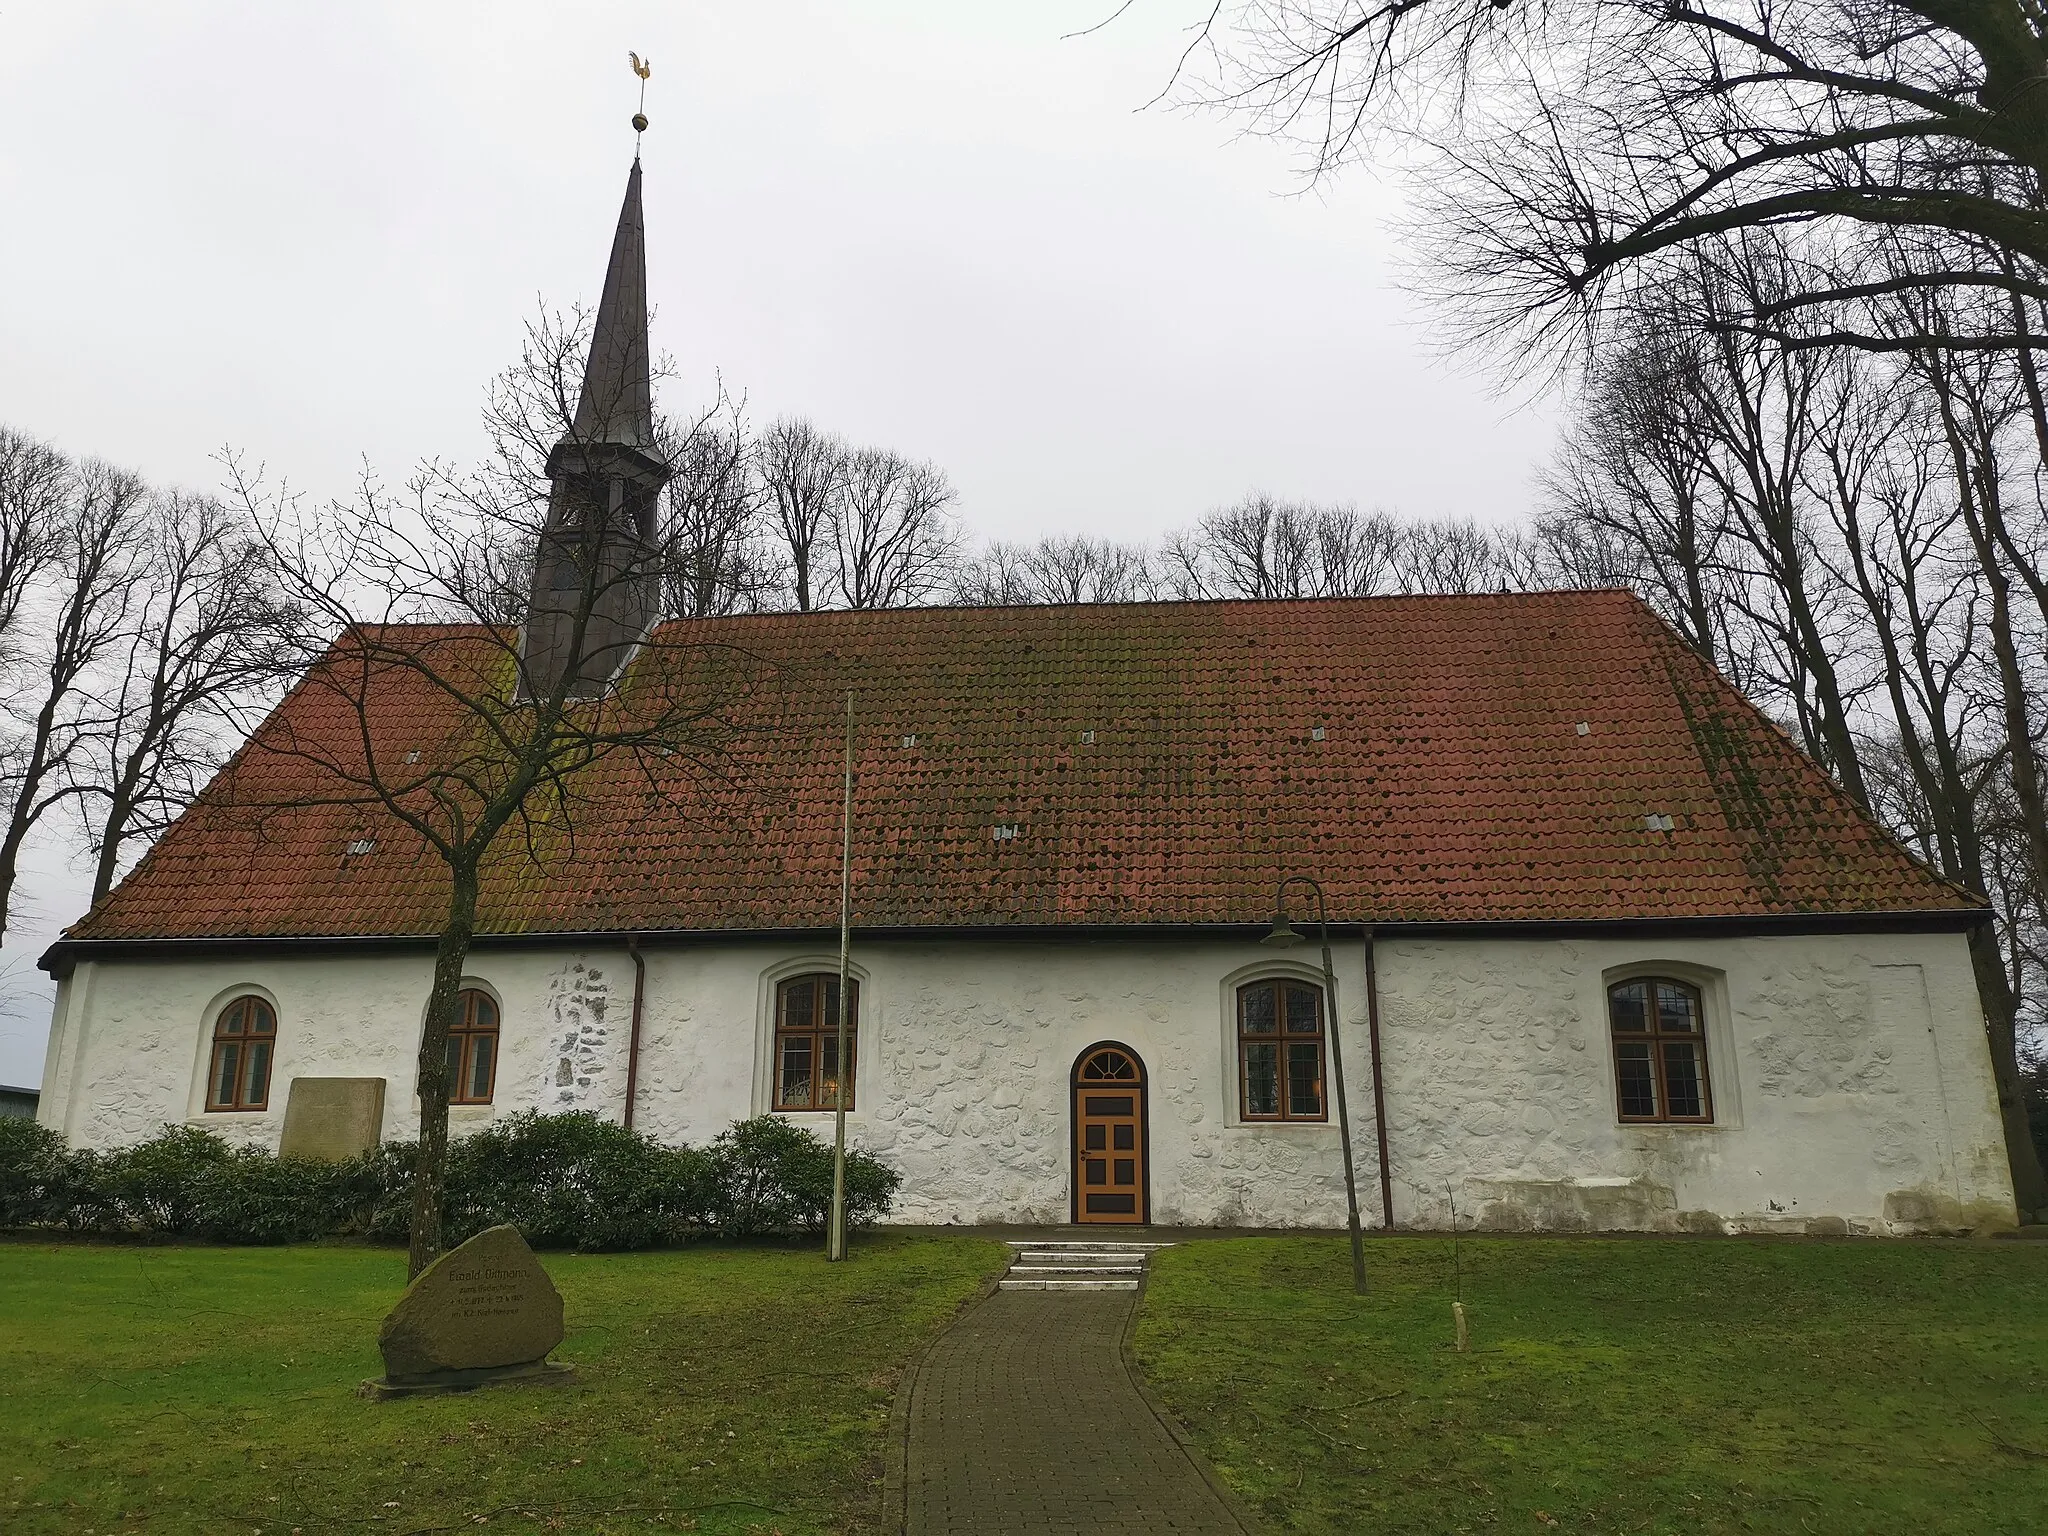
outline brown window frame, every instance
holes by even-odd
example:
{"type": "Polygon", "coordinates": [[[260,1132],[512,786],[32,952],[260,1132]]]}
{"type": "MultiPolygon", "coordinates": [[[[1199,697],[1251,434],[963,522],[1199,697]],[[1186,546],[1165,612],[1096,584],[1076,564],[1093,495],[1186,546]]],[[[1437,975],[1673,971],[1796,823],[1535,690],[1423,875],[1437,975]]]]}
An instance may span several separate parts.
{"type": "Polygon", "coordinates": [[[458,997],[461,1011],[448,1036],[449,1105],[488,1105],[493,1102],[496,1070],[500,1060],[501,1008],[494,997],[478,988],[463,988],[458,997]],[[489,1042],[488,1079],[483,1095],[477,1096],[467,1091],[472,1076],[476,1052],[486,1038],[489,1042]],[[479,1022],[483,1008],[489,1009],[489,1023],[479,1022]]]}
{"type": "Polygon", "coordinates": [[[229,1001],[215,1016],[204,1107],[208,1113],[250,1113],[268,1110],[268,1088],[275,1071],[277,1028],[275,1010],[267,1000],[255,994],[243,994],[229,1001]],[[250,1094],[252,1078],[242,1051],[253,1042],[265,1045],[260,1093],[250,1094]],[[223,1058],[229,1051],[234,1053],[233,1089],[225,1099],[219,1095],[223,1058]]]}
{"type": "MultiPolygon", "coordinates": [[[[819,971],[789,976],[777,981],[775,996],[775,1022],[770,1086],[771,1112],[792,1114],[833,1112],[837,1107],[834,1096],[826,1091],[822,1069],[828,1046],[836,1050],[837,1025],[829,1005],[828,986],[836,991],[839,981],[837,973],[819,971]],[[785,1041],[808,1040],[811,1064],[809,1101],[803,1103],[786,1102],[783,1094],[785,1041]],[[815,1001],[808,1023],[792,1026],[789,1021],[789,998],[793,989],[804,984],[813,984],[815,1001]]],[[[859,979],[849,977],[847,1017],[848,1057],[844,1072],[846,1109],[853,1113],[858,1103],[858,1033],[861,987],[859,979]]]]}
{"type": "Polygon", "coordinates": [[[1704,991],[1698,984],[1667,974],[1648,973],[1623,977],[1606,988],[1610,1052],[1613,1061],[1617,1119],[1623,1124],[1655,1124],[1706,1125],[1715,1124],[1704,991]],[[1670,1113],[1668,1046],[1675,1044],[1691,1045],[1695,1054],[1701,1114],[1679,1115],[1670,1113]],[[1626,1107],[1628,1091],[1622,1078],[1622,1045],[1647,1045],[1655,1113],[1629,1113],[1626,1107]],[[1666,1029],[1656,989],[1669,986],[1689,997],[1692,1029],[1666,1029]],[[1646,988],[1643,1011],[1646,1028],[1624,1030],[1620,1026],[1616,1003],[1622,989],[1637,986],[1646,988]]]}
{"type": "Polygon", "coordinates": [[[1328,1015],[1322,986],[1291,977],[1267,976],[1241,984],[1236,990],[1236,1043],[1239,1119],[1248,1124],[1327,1123],[1329,1119],[1328,1064],[1328,1015]],[[1262,1046],[1276,1047],[1277,1113],[1256,1113],[1251,1109],[1249,1060],[1252,1049],[1262,1046]],[[1315,1084],[1318,1106],[1315,1112],[1296,1111],[1293,1105],[1292,1077],[1287,1052],[1278,1047],[1313,1044],[1315,1052],[1315,1084]],[[1314,998],[1316,1027],[1312,1035],[1287,1029],[1287,993],[1302,992],[1314,998]],[[1267,987],[1273,989],[1273,1030],[1247,1032],[1247,997],[1267,987]]]}

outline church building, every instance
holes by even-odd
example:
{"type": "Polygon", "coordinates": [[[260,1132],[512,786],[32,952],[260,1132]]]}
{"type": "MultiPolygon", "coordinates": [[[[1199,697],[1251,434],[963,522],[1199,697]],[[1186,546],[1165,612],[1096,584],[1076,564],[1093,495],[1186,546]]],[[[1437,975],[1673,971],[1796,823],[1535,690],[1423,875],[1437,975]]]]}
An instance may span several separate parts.
{"type": "MultiPolygon", "coordinates": [[[[1617,592],[786,613],[661,622],[654,592],[626,585],[575,635],[561,624],[558,532],[578,507],[644,538],[662,482],[647,375],[644,246],[636,161],[597,318],[579,425],[548,463],[557,487],[520,647],[537,674],[572,669],[592,697],[693,644],[747,657],[767,682],[733,704],[718,770],[672,796],[600,763],[580,786],[575,835],[489,868],[454,1041],[454,1135],[523,1110],[596,1112],[670,1141],[704,1142],[738,1119],[772,1113],[829,1134],[836,1094],[847,1095],[851,1139],[903,1174],[895,1222],[1333,1227],[1346,1212],[1335,1095],[1342,1066],[1364,1218],[1408,1228],[1902,1234],[2011,1226],[2015,1209],[1968,938],[1988,904],[1920,864],[1633,595],[1617,592]],[[851,1050],[835,1057],[845,698],[857,697],[851,825],[851,1050]],[[1303,948],[1269,945],[1280,895],[1303,948]],[[1314,943],[1326,916],[1335,989],[1314,943]]],[[[414,1076],[447,875],[402,828],[332,804],[272,813],[307,762],[276,744],[347,740],[358,723],[314,676],[300,683],[157,846],[42,959],[59,983],[38,1115],[76,1146],[120,1146],[182,1123],[274,1148],[295,1083],[379,1080],[383,1138],[415,1133],[414,1076]]],[[[377,750],[433,754],[462,727],[416,674],[380,698],[377,750]]],[[[440,637],[487,650],[483,628],[440,637]]]]}

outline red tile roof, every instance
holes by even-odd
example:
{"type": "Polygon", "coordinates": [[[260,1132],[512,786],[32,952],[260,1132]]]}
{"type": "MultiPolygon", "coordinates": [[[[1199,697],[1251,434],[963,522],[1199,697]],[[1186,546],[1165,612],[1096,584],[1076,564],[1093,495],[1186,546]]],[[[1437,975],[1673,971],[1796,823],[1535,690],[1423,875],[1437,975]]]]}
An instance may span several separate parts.
{"type": "MultiPolygon", "coordinates": [[[[1630,594],[1585,593],[779,614],[675,624],[666,637],[738,647],[771,668],[771,684],[738,711],[741,733],[716,781],[696,783],[681,806],[652,796],[628,764],[593,770],[588,806],[542,868],[508,857],[487,878],[481,928],[495,933],[822,928],[837,923],[843,696],[858,693],[854,908],[858,926],[1188,924],[1262,921],[1281,871],[1317,874],[1336,920],[1469,922],[1974,910],[1981,900],[1925,870],[1630,594]]],[[[446,878],[408,833],[361,811],[329,806],[254,816],[248,805],[290,799],[306,760],[270,750],[283,731],[346,742],[350,724],[332,693],[303,681],[218,781],[69,938],[421,935],[437,928],[446,878]]],[[[386,749],[446,742],[460,723],[415,679],[395,675],[377,704],[386,749]]],[[[434,633],[452,651],[490,649],[481,630],[434,633]]]]}

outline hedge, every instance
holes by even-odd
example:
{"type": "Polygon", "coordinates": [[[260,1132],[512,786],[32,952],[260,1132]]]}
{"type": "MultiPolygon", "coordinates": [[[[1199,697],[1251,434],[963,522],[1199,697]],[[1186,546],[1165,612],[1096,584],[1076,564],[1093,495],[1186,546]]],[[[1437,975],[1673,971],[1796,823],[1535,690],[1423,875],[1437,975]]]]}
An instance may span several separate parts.
{"type": "MultiPolygon", "coordinates": [[[[536,1247],[606,1250],[648,1248],[711,1234],[746,1238],[822,1230],[830,1207],[831,1149],[804,1128],[767,1116],[734,1124],[707,1148],[673,1147],[587,1113],[552,1115],[524,1112],[451,1143],[443,1229],[450,1244],[497,1224],[511,1222],[536,1247]]],[[[221,1243],[284,1243],[342,1234],[400,1239],[409,1230],[414,1143],[392,1141],[349,1163],[321,1163],[233,1147],[212,1130],[169,1125],[151,1139],[114,1152],[70,1151],[56,1133],[27,1119],[0,1119],[0,1227],[193,1236],[221,1243]]],[[[847,1153],[848,1224],[868,1224],[888,1211],[901,1177],[864,1151],[847,1153]]]]}

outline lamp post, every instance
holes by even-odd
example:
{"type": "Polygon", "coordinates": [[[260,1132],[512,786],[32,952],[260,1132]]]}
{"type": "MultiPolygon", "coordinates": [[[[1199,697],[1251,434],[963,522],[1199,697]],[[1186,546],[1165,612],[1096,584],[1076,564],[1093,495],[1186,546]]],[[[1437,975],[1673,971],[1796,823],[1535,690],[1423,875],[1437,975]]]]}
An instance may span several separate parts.
{"type": "Polygon", "coordinates": [[[1284,876],[1276,887],[1273,929],[1260,943],[1283,950],[1304,942],[1301,934],[1294,929],[1286,914],[1285,895],[1289,884],[1305,884],[1315,895],[1320,934],[1325,1006],[1342,1153],[1355,1293],[1364,1294],[1368,1289],[1353,1158],[1336,1002],[1336,988],[1324,894],[1319,883],[1307,875],[1284,876]]]}

